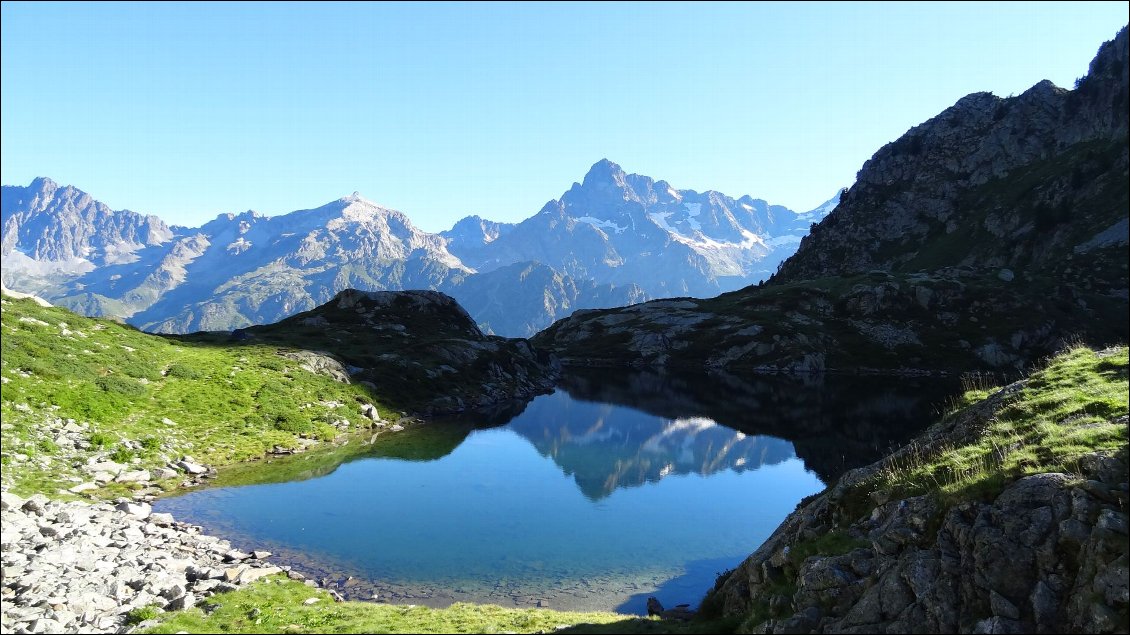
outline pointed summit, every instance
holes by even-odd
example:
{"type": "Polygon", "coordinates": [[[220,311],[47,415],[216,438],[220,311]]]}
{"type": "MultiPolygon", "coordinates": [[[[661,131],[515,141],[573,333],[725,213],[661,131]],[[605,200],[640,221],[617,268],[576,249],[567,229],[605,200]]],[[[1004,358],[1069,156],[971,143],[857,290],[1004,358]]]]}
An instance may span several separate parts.
{"type": "Polygon", "coordinates": [[[55,190],[59,189],[58,184],[48,177],[37,177],[32,180],[28,188],[34,190],[40,191],[55,190]]]}
{"type": "Polygon", "coordinates": [[[605,158],[599,161],[592,166],[584,178],[582,185],[585,187],[589,187],[601,185],[610,185],[618,187],[622,187],[625,183],[626,174],[619,165],[605,158]]]}

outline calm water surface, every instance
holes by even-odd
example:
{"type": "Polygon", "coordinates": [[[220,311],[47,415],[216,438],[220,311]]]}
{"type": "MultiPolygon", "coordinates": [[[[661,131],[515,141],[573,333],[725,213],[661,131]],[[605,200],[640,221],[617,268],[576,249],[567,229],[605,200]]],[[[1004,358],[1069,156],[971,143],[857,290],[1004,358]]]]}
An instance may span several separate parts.
{"type": "Polygon", "coordinates": [[[927,424],[951,386],[902,380],[762,378],[752,382],[724,376],[703,380],[619,371],[570,375],[555,392],[502,412],[469,420],[431,423],[376,442],[365,455],[298,481],[200,490],[158,502],[154,507],[230,539],[236,546],[270,549],[277,561],[322,579],[354,598],[441,606],[457,601],[644,613],[646,597],[656,595],[664,604],[697,603],[720,571],[733,567],[758,547],[803,497],[819,491],[845,469],[870,462],[927,424]]]}

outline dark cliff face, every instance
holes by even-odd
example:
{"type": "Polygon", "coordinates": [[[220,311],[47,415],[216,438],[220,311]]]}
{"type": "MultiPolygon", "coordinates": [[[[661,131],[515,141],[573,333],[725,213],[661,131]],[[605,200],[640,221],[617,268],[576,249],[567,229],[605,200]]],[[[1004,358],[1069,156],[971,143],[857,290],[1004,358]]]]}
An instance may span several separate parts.
{"type": "Polygon", "coordinates": [[[823,493],[803,502],[744,563],[721,577],[703,605],[706,611],[745,617],[737,632],[816,633],[1118,633],[1127,631],[1127,465],[1125,401],[1083,423],[1078,415],[1048,415],[1049,404],[1062,404],[1073,388],[1088,384],[1087,396],[1126,389],[1126,348],[1095,352],[1078,349],[1048,364],[1055,381],[1038,373],[949,415],[882,461],[847,472],[823,493]],[[1107,429],[1110,436],[1064,449],[1049,443],[1038,452],[1043,458],[1007,468],[1010,452],[1030,452],[1023,442],[1006,449],[985,441],[1004,428],[1017,440],[1052,416],[1060,429],[1107,429]],[[945,470],[943,457],[962,455],[966,461],[979,446],[998,455],[967,473],[945,470]],[[902,476],[913,466],[930,466],[930,477],[910,488],[902,476]],[[1043,403],[1037,417],[1031,403],[1043,403]]]}
{"type": "Polygon", "coordinates": [[[861,169],[856,180],[835,211],[813,229],[796,254],[783,264],[773,283],[865,273],[871,271],[910,272],[951,267],[983,268],[1004,267],[1045,275],[1061,274],[1085,242],[1122,222],[1121,241],[1125,245],[1128,106],[1127,101],[1127,33],[1124,28],[1113,41],[1104,44],[1074,92],[1043,81],[1017,97],[999,98],[985,92],[968,95],[950,108],[880,149],[861,169]]]}
{"type": "Polygon", "coordinates": [[[960,372],[978,369],[1016,371],[1076,338],[1102,346],[1128,338],[1128,257],[1127,34],[1125,29],[1097,55],[1089,73],[1072,92],[1043,81],[1018,97],[1002,99],[986,93],[973,94],[878,151],[860,170],[857,182],[768,283],[706,300],[659,301],[615,310],[580,312],[540,333],[533,341],[575,362],[753,370],[918,370],[960,372]]]}

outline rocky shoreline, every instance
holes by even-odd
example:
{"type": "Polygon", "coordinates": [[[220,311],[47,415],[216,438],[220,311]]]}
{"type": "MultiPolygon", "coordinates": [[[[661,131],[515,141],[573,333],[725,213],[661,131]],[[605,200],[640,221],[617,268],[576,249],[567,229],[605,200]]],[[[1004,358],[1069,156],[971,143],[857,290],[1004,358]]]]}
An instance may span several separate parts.
{"type": "Polygon", "coordinates": [[[304,579],[301,574],[270,564],[268,551],[247,553],[233,549],[228,541],[201,533],[201,527],[175,521],[170,514],[153,513],[149,504],[124,500],[116,504],[53,501],[39,494],[26,499],[4,491],[0,495],[0,515],[2,519],[3,585],[0,589],[0,625],[5,633],[89,632],[94,633],[129,632],[142,609],[176,610],[191,607],[210,595],[231,591],[265,576],[286,572],[291,579],[304,579]]]}

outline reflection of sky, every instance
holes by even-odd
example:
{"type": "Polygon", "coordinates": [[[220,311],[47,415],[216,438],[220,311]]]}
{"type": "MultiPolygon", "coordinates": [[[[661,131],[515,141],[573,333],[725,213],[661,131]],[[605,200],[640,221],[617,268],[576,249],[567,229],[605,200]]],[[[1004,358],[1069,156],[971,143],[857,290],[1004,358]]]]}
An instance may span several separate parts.
{"type": "MultiPolygon", "coordinates": [[[[803,497],[821,489],[821,484],[792,454],[789,443],[776,439],[742,435],[703,418],[662,419],[627,408],[575,401],[562,392],[538,398],[508,426],[472,432],[453,452],[435,461],[415,462],[383,458],[356,460],[323,477],[296,482],[194,492],[156,504],[184,520],[220,527],[230,534],[290,545],[314,556],[355,566],[364,575],[381,579],[426,582],[455,579],[486,580],[505,578],[544,585],[547,580],[576,579],[646,570],[682,574],[685,563],[722,557],[738,561],[756,548],[803,497]],[[599,498],[577,486],[591,481],[601,485],[599,498]],[[554,453],[541,453],[540,444],[552,445],[554,453]]],[[[703,591],[713,583],[712,575],[700,582],[703,591]]]]}

